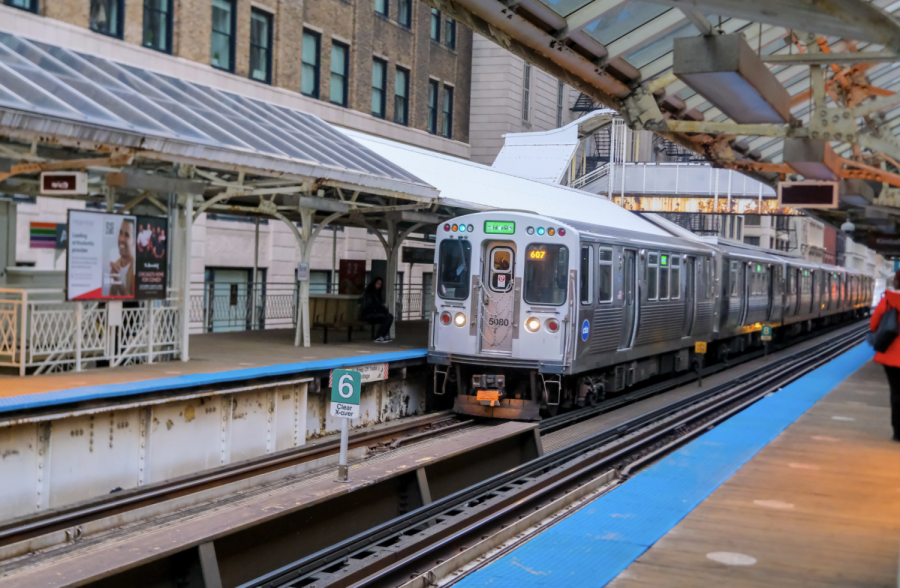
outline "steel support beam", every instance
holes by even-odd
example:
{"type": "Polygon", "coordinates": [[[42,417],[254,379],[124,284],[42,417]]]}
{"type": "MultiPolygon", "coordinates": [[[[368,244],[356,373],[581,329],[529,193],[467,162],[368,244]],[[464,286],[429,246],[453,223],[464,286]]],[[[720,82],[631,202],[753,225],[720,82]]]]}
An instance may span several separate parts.
{"type": "Polygon", "coordinates": [[[892,63],[900,61],[900,54],[892,51],[870,51],[868,52],[842,52],[838,53],[774,54],[762,57],[764,62],[777,65],[853,65],[861,63],[892,63]]]}

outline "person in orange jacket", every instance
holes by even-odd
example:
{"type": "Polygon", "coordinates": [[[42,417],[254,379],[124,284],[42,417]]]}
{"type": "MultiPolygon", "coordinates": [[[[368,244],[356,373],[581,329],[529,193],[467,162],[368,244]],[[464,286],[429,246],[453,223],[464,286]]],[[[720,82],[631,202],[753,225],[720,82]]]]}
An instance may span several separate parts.
{"type": "MultiPolygon", "coordinates": [[[[886,372],[890,388],[891,420],[894,433],[892,438],[896,441],[900,441],[900,337],[898,337],[884,353],[876,352],[874,361],[883,365],[886,372]]],[[[900,269],[895,274],[891,288],[886,289],[885,293],[872,315],[870,321],[870,328],[873,333],[877,330],[881,320],[889,305],[900,312],[900,269]]]]}

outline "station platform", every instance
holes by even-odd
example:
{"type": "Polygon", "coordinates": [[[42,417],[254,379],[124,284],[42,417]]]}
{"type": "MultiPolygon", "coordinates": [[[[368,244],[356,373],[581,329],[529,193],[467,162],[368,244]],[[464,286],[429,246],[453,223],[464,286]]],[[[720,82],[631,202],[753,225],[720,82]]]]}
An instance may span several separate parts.
{"type": "Polygon", "coordinates": [[[891,440],[889,393],[883,367],[870,361],[874,351],[864,343],[731,418],[609,492],[587,504],[521,546],[457,582],[463,587],[608,586],[612,588],[724,586],[745,587],[798,586],[897,586],[900,545],[900,444],[891,440]]]}
{"type": "Polygon", "coordinates": [[[191,388],[341,368],[383,362],[411,361],[425,363],[428,330],[426,321],[404,321],[396,324],[396,339],[386,344],[375,344],[367,331],[355,333],[350,343],[339,333],[332,332],[329,343],[324,345],[322,331],[312,330],[312,347],[294,347],[294,329],[277,329],[190,335],[190,361],[182,362],[177,360],[110,368],[103,367],[74,372],[33,376],[0,376],[0,413],[4,413],[102,399],[124,398],[146,393],[191,388]]]}

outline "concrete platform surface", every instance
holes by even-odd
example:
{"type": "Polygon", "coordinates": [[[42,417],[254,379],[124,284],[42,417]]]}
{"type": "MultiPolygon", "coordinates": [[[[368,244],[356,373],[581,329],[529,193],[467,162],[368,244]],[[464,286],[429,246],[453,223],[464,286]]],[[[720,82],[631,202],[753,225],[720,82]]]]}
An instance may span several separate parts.
{"type": "Polygon", "coordinates": [[[856,587],[896,587],[900,546],[900,443],[891,441],[889,390],[882,366],[870,361],[804,414],[612,582],[609,588],[726,586],[751,588],[827,586],[856,587]]]}
{"type": "Polygon", "coordinates": [[[533,586],[563,586],[633,588],[648,586],[667,587],[896,586],[900,551],[900,443],[892,442],[887,383],[881,366],[872,363],[872,348],[863,343],[724,422],[506,554],[456,583],[461,587],[526,588],[533,586]]]}
{"type": "MultiPolygon", "coordinates": [[[[410,321],[397,323],[397,338],[388,344],[377,344],[371,341],[370,332],[354,333],[352,342],[346,342],[346,333],[330,332],[328,345],[322,344],[322,331],[313,331],[312,347],[293,347],[294,330],[287,329],[201,334],[190,337],[190,362],[170,361],[111,368],[93,368],[82,371],[26,377],[0,376],[0,411],[9,410],[10,403],[2,400],[21,396],[79,389],[90,395],[92,387],[100,394],[103,387],[135,383],[146,383],[145,388],[165,389],[201,385],[218,381],[234,381],[304,371],[300,364],[346,359],[345,365],[393,360],[379,356],[395,353],[397,358],[424,357],[426,353],[428,321],[410,321]],[[205,378],[190,377],[198,375],[209,376],[205,378]]],[[[329,369],[335,366],[325,365],[316,369],[329,369]]],[[[117,389],[106,388],[115,393],[117,389]]]]}

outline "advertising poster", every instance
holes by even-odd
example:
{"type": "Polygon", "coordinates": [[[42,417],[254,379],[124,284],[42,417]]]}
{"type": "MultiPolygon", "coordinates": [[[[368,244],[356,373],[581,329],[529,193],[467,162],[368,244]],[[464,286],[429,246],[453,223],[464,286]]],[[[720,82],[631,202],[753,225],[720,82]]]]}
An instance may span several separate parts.
{"type": "Polygon", "coordinates": [[[344,294],[357,295],[362,294],[366,286],[365,282],[366,264],[365,260],[347,260],[341,259],[339,269],[339,294],[344,294]]]}
{"type": "Polygon", "coordinates": [[[137,264],[135,278],[135,298],[139,300],[164,299],[166,296],[168,248],[170,244],[168,232],[167,218],[162,217],[137,216],[136,258],[137,264]]]}
{"type": "Polygon", "coordinates": [[[166,219],[151,217],[141,217],[73,210],[69,210],[69,236],[67,247],[67,299],[72,300],[131,300],[161,298],[165,296],[167,242],[166,219]]]}

